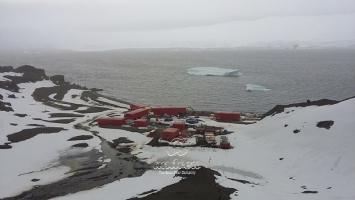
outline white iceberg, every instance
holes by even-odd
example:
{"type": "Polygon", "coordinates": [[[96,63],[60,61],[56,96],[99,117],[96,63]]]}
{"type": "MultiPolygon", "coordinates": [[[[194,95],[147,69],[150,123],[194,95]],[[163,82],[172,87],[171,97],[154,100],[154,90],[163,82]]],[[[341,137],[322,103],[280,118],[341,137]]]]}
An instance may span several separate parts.
{"type": "Polygon", "coordinates": [[[191,68],[187,70],[187,73],[191,75],[195,75],[212,76],[218,76],[235,77],[243,75],[236,69],[229,69],[213,67],[197,67],[195,68],[191,68]]]}
{"type": "Polygon", "coordinates": [[[251,91],[249,92],[254,91],[267,91],[272,89],[268,89],[263,86],[250,84],[247,84],[245,88],[246,91],[251,91]]]}

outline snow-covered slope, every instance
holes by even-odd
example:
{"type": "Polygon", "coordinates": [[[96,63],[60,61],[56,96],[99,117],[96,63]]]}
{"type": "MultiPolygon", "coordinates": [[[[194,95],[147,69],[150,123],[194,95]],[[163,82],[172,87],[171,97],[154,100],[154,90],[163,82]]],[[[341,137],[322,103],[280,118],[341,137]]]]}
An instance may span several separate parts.
{"type": "MultiPolygon", "coordinates": [[[[278,114],[272,117],[268,117],[254,125],[239,128],[235,127],[238,132],[232,136],[231,140],[236,149],[229,151],[223,161],[225,166],[246,170],[262,176],[262,180],[259,185],[253,188],[247,187],[237,182],[227,181],[223,182],[222,185],[233,187],[240,188],[239,197],[265,199],[355,199],[355,148],[354,144],[355,140],[355,129],[353,125],[355,117],[355,99],[351,99],[331,106],[296,108],[289,108],[283,113],[278,114]],[[330,129],[318,128],[316,125],[318,121],[334,120],[334,124],[330,129]],[[307,190],[319,192],[316,194],[306,194],[300,193],[307,190]],[[301,131],[297,133],[292,132],[297,129],[301,131]],[[300,188],[305,185],[307,189],[300,188]]],[[[220,178],[221,181],[226,179],[220,178]]]]}
{"type": "Polygon", "coordinates": [[[10,112],[0,111],[0,146],[9,141],[6,136],[25,129],[37,128],[33,124],[39,124],[49,127],[59,127],[67,129],[59,133],[47,134],[39,134],[32,138],[21,142],[11,144],[12,149],[0,149],[1,170],[0,171],[0,198],[12,196],[16,195],[23,191],[31,189],[34,185],[44,185],[64,178],[72,174],[66,174],[71,168],[59,165],[58,157],[70,153],[81,153],[95,148],[100,149],[100,140],[96,137],[90,140],[86,140],[89,146],[84,149],[71,149],[70,147],[77,142],[66,141],[70,138],[79,135],[89,135],[86,131],[74,129],[73,125],[77,123],[93,117],[98,113],[93,113],[85,114],[85,117],[77,119],[73,122],[66,124],[51,123],[39,120],[35,120],[32,118],[40,118],[44,120],[53,120],[48,113],[62,113],[79,114],[72,111],[64,111],[44,105],[35,101],[31,95],[36,88],[56,86],[50,81],[39,81],[35,83],[25,83],[19,84],[20,89],[19,93],[14,93],[0,88],[0,93],[3,97],[3,102],[10,102],[14,112],[10,112]],[[27,116],[21,117],[13,115],[16,113],[21,114],[27,114],[27,116]],[[14,94],[16,98],[8,98],[9,94],[14,94]],[[31,179],[41,179],[37,182],[32,182],[31,179]]]}
{"type": "MultiPolygon", "coordinates": [[[[350,99],[331,106],[314,106],[302,108],[287,108],[285,112],[268,117],[253,125],[241,125],[215,122],[208,118],[200,118],[210,125],[220,126],[235,132],[228,136],[233,149],[229,150],[189,147],[187,155],[183,156],[183,161],[192,161],[220,172],[222,176],[217,176],[217,182],[223,186],[237,189],[238,191],[231,195],[232,199],[347,199],[355,199],[355,145],[355,129],[353,125],[355,117],[355,99],[350,99]],[[329,129],[316,127],[318,121],[333,120],[335,124],[329,129]],[[246,180],[251,183],[243,183],[230,179],[246,180]],[[301,130],[297,133],[293,133],[296,129],[301,130]]],[[[116,183],[112,183],[94,190],[81,192],[77,194],[61,197],[65,199],[77,199],[81,198],[92,199],[99,197],[105,197],[105,199],[119,199],[120,187],[129,179],[116,183]],[[117,192],[111,188],[117,188],[117,192]]],[[[136,149],[133,153],[153,164],[158,161],[171,161],[166,152],[166,147],[151,147],[146,145],[141,149],[136,149]]],[[[158,184],[153,186],[149,184],[137,187],[135,191],[138,193],[163,187],[161,183],[169,183],[165,174],[157,174],[153,178],[158,184]]],[[[148,175],[136,178],[137,183],[147,182],[148,175]]],[[[170,177],[171,184],[177,181],[170,177]]]]}

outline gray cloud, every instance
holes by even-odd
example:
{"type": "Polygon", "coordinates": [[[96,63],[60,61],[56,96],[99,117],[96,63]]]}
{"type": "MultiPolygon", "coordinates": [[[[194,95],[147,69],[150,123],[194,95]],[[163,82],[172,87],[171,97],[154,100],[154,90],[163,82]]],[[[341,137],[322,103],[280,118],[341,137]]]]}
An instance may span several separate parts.
{"type": "Polygon", "coordinates": [[[315,0],[311,1],[301,0],[285,1],[273,0],[245,0],[241,1],[225,0],[214,1],[210,0],[149,0],[90,1],[78,0],[55,0],[51,1],[37,0],[5,0],[0,3],[0,41],[3,46],[42,46],[48,44],[58,47],[81,45],[100,45],[107,46],[109,39],[118,40],[115,48],[122,46],[154,46],[151,44],[162,44],[173,43],[177,41],[201,41],[237,44],[233,36],[243,37],[245,41],[266,40],[275,39],[275,37],[291,39],[307,39],[320,38],[349,39],[354,30],[351,25],[354,21],[354,14],[355,0],[315,0]],[[272,30],[279,30],[281,24],[288,27],[280,33],[272,30]],[[338,27],[337,33],[326,28],[332,26],[338,27]],[[309,25],[310,21],[318,24],[309,25]],[[93,39],[97,43],[90,43],[93,39]],[[263,33],[262,36],[254,33],[263,33]],[[223,42],[219,40],[223,36],[223,42]]]}

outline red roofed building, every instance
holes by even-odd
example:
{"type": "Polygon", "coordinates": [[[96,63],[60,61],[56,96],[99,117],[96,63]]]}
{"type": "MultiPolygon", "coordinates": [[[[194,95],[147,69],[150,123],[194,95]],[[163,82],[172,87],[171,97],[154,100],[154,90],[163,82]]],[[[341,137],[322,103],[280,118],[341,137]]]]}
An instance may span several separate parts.
{"type": "Polygon", "coordinates": [[[215,113],[214,111],[214,116],[216,120],[227,121],[236,121],[240,120],[240,112],[228,112],[216,111],[215,113]]]}
{"type": "Polygon", "coordinates": [[[134,121],[134,126],[137,127],[144,127],[148,126],[148,119],[138,119],[134,121]]]}
{"type": "Polygon", "coordinates": [[[179,129],[175,128],[168,128],[164,130],[163,129],[161,136],[162,139],[167,139],[171,140],[175,138],[179,137],[179,129]]]}
{"type": "Polygon", "coordinates": [[[125,118],[128,119],[132,119],[132,120],[141,118],[142,117],[148,115],[148,109],[144,108],[139,108],[141,109],[138,109],[125,113],[125,118]]]}
{"type": "Polygon", "coordinates": [[[99,127],[101,125],[105,125],[122,126],[125,122],[125,118],[111,117],[101,117],[97,120],[98,122],[99,127]]]}
{"type": "Polygon", "coordinates": [[[173,115],[176,116],[180,114],[185,114],[186,112],[186,107],[172,106],[166,106],[164,107],[157,107],[151,108],[151,112],[152,112],[156,115],[157,115],[161,116],[165,114],[169,115],[173,115]]]}
{"type": "Polygon", "coordinates": [[[220,143],[220,148],[225,149],[230,149],[230,143],[227,141],[223,141],[221,142],[220,143]]]}
{"type": "Polygon", "coordinates": [[[181,121],[175,121],[177,122],[173,122],[172,127],[175,128],[176,128],[180,130],[184,130],[185,128],[185,122],[181,121]]]}

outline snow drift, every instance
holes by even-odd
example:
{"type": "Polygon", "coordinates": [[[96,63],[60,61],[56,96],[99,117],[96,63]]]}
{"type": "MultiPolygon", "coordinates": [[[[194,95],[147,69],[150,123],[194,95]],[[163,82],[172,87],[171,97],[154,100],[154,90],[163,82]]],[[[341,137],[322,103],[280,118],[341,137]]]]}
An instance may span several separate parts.
{"type": "Polygon", "coordinates": [[[251,91],[249,92],[254,91],[267,91],[272,89],[268,89],[263,86],[250,84],[247,84],[245,90],[247,91],[251,91]]]}
{"type": "Polygon", "coordinates": [[[236,69],[229,69],[213,67],[195,67],[197,68],[192,68],[188,69],[187,73],[191,75],[195,75],[210,76],[216,76],[235,77],[243,75],[236,69]]]}

